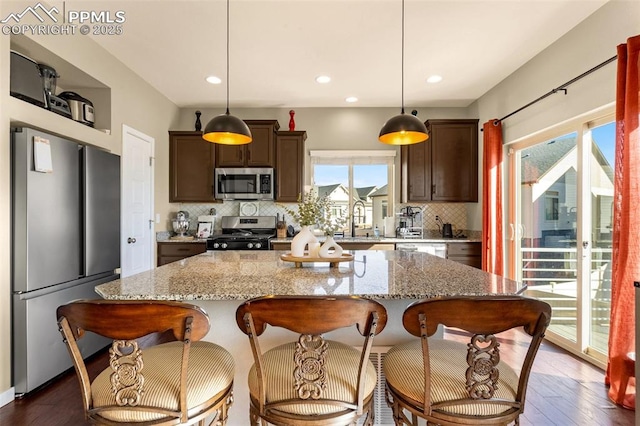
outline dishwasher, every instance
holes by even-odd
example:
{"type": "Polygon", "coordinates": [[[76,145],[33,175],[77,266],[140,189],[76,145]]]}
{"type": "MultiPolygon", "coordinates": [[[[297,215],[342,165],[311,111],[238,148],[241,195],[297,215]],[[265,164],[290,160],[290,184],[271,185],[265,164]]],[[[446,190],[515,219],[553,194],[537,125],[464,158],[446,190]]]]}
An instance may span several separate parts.
{"type": "Polygon", "coordinates": [[[447,258],[447,247],[446,243],[436,243],[414,242],[405,242],[401,243],[396,243],[396,250],[405,251],[413,251],[422,252],[434,255],[443,258],[447,258]]]}

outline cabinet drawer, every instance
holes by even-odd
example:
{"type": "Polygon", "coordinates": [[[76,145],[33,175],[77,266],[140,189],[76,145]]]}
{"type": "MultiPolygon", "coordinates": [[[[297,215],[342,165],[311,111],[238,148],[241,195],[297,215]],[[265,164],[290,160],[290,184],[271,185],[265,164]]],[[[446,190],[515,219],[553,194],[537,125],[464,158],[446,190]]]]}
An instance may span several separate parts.
{"type": "Polygon", "coordinates": [[[474,267],[480,269],[481,269],[482,265],[482,258],[479,256],[455,256],[453,257],[449,257],[449,261],[450,260],[463,264],[474,267]]]}
{"type": "Polygon", "coordinates": [[[449,257],[454,256],[481,256],[481,243],[447,243],[447,253],[449,257]]]}
{"type": "Polygon", "coordinates": [[[206,243],[158,243],[158,256],[181,256],[186,257],[191,256],[202,253],[206,252],[206,243]]]}
{"type": "Polygon", "coordinates": [[[291,243],[289,242],[271,242],[271,250],[290,250],[291,248],[291,243]]]}

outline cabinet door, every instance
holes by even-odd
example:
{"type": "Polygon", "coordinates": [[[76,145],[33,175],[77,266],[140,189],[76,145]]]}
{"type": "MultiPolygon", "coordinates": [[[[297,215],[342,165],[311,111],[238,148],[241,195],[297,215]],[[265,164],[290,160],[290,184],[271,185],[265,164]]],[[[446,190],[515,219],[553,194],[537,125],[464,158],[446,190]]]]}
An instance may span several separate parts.
{"type": "Polygon", "coordinates": [[[217,145],[216,160],[216,167],[275,167],[275,133],[279,127],[278,120],[244,120],[248,126],[252,134],[252,142],[248,144],[236,146],[222,145],[217,145]]]}
{"type": "Polygon", "coordinates": [[[204,140],[200,132],[169,132],[170,138],[169,173],[170,187],[169,202],[214,202],[214,194],[213,177],[215,161],[215,145],[204,140]]]}
{"type": "Polygon", "coordinates": [[[402,174],[402,183],[403,191],[402,202],[427,201],[431,201],[431,184],[430,165],[431,161],[430,148],[431,143],[428,139],[425,143],[419,143],[407,146],[402,146],[401,150],[402,174]]]}
{"type": "Polygon", "coordinates": [[[224,145],[216,144],[216,167],[245,167],[245,145],[236,146],[238,145],[224,145]]]}
{"type": "Polygon", "coordinates": [[[247,167],[275,167],[275,138],[276,132],[279,127],[277,120],[245,120],[252,132],[253,140],[250,144],[246,145],[245,158],[245,163],[247,167]]]}
{"type": "Polygon", "coordinates": [[[478,153],[477,142],[478,120],[452,120],[431,120],[426,122],[430,136],[427,142],[401,147],[401,172],[402,202],[425,202],[429,201],[448,202],[478,202],[478,153]]]}
{"type": "Polygon", "coordinates": [[[277,133],[276,142],[276,201],[285,202],[296,202],[303,189],[304,169],[304,142],[306,139],[306,132],[302,131],[285,131],[277,133]]]}
{"type": "Polygon", "coordinates": [[[478,120],[433,120],[429,122],[430,126],[431,156],[431,182],[432,188],[431,201],[468,202],[478,202],[478,149],[477,144],[478,120]]]}

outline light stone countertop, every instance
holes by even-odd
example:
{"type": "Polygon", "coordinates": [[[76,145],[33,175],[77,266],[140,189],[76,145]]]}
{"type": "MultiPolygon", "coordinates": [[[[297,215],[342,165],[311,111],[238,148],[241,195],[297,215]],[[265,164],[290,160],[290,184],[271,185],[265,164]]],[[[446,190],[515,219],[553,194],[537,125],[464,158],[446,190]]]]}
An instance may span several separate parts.
{"type": "Polygon", "coordinates": [[[105,299],[155,300],[244,300],[269,294],[292,295],[353,295],[379,299],[418,299],[437,296],[458,295],[513,294],[521,291],[522,287],[518,282],[485,272],[459,263],[420,252],[355,250],[353,262],[340,262],[334,269],[326,262],[304,264],[303,268],[296,268],[294,263],[281,260],[280,256],[286,251],[211,251],[162,266],[152,270],[96,286],[97,293],[105,299]]]}

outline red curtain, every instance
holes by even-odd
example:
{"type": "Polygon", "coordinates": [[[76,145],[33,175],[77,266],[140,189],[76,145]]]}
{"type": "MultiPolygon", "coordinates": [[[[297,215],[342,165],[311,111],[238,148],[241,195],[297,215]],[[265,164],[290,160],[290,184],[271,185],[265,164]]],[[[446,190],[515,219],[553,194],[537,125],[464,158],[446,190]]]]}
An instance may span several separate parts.
{"type": "Polygon", "coordinates": [[[493,119],[483,124],[483,193],[482,200],[483,204],[482,227],[483,232],[482,245],[483,252],[482,261],[482,270],[499,275],[503,275],[503,241],[502,218],[502,165],[503,161],[502,148],[503,143],[501,122],[493,119]]]}
{"type": "Polygon", "coordinates": [[[618,46],[618,63],[616,101],[616,132],[613,236],[611,313],[609,343],[609,356],[606,381],[610,386],[608,395],[612,401],[625,407],[635,409],[635,379],[631,379],[628,386],[625,386],[628,370],[625,366],[624,360],[628,353],[635,352],[635,293],[633,282],[640,280],[640,199],[640,148],[639,125],[640,35],[627,40],[627,44],[618,46]]]}

